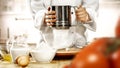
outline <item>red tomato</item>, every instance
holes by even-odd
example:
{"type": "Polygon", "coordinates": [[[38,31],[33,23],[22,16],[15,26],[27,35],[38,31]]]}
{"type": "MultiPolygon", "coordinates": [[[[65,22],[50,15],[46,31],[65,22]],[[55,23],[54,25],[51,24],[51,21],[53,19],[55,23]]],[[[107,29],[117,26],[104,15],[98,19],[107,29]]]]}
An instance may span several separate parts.
{"type": "Polygon", "coordinates": [[[109,68],[109,64],[105,56],[101,53],[97,51],[91,49],[85,50],[87,49],[83,50],[77,54],[71,63],[69,67],[72,68],[109,68]]]}
{"type": "Polygon", "coordinates": [[[93,43],[88,44],[88,46],[84,48],[85,49],[79,51],[79,52],[72,61],[70,65],[65,66],[65,68],[120,68],[120,49],[118,45],[120,45],[120,43],[118,43],[120,39],[118,38],[102,37],[104,38],[99,38],[92,42],[93,43]]]}
{"type": "Polygon", "coordinates": [[[115,34],[117,38],[120,38],[120,17],[119,17],[115,30],[115,34]]]}
{"type": "Polygon", "coordinates": [[[99,51],[103,53],[105,52],[107,47],[108,47],[108,43],[109,45],[112,41],[112,38],[108,37],[101,37],[103,38],[99,38],[95,40],[89,44],[87,46],[85,49],[91,49],[99,51]]]}
{"type": "Polygon", "coordinates": [[[110,58],[111,68],[120,68],[120,49],[116,50],[115,52],[110,55],[110,58]]]}

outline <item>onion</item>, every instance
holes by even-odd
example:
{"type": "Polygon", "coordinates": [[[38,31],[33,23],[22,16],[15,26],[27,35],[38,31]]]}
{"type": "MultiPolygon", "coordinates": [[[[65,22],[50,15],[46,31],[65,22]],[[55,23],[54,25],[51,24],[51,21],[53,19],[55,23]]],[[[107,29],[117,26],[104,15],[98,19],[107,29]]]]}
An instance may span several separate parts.
{"type": "Polygon", "coordinates": [[[19,66],[25,67],[29,64],[30,60],[29,56],[26,56],[25,55],[17,57],[16,62],[19,66]]]}

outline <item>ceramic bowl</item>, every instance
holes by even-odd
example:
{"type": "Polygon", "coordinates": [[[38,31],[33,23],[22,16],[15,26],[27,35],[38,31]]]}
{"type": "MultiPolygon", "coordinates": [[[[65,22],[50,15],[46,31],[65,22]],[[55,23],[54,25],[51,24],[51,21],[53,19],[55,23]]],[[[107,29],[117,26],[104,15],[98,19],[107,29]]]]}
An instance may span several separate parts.
{"type": "Polygon", "coordinates": [[[34,50],[30,51],[31,55],[36,62],[46,63],[50,63],[53,59],[56,53],[56,50],[54,49],[42,50],[44,49],[40,49],[38,50],[34,50]]]}

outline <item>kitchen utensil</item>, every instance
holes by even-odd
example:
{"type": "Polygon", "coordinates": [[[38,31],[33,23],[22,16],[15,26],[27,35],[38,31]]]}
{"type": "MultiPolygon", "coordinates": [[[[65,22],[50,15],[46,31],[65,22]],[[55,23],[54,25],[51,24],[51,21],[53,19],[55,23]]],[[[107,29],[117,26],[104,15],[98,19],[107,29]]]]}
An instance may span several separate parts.
{"type": "Polygon", "coordinates": [[[55,55],[57,50],[50,46],[46,40],[43,34],[41,33],[42,36],[40,36],[44,39],[40,40],[40,42],[36,44],[38,45],[32,50],[30,52],[32,56],[35,60],[37,62],[45,63],[48,62],[46,63],[51,62],[55,55]]]}
{"type": "Polygon", "coordinates": [[[33,50],[30,52],[33,58],[33,60],[34,58],[36,62],[46,63],[50,63],[53,59],[56,53],[56,50],[54,49],[40,49],[38,50],[33,50]]]}
{"type": "Polygon", "coordinates": [[[58,29],[69,29],[69,28],[71,25],[71,6],[67,5],[54,6],[52,5],[51,7],[53,11],[56,11],[56,14],[57,18],[56,16],[57,21],[56,21],[55,25],[52,26],[58,29]]]}

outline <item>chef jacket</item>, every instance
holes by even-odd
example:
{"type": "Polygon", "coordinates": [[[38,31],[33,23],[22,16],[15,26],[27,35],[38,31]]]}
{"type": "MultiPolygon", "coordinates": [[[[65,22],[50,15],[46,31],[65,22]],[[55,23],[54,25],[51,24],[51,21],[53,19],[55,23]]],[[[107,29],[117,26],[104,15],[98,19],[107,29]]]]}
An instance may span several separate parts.
{"type": "Polygon", "coordinates": [[[85,46],[87,42],[86,34],[87,34],[86,30],[96,31],[96,21],[98,8],[99,2],[98,0],[30,0],[30,6],[33,16],[34,21],[35,23],[35,27],[40,30],[45,38],[42,38],[41,36],[41,40],[46,40],[50,46],[52,46],[59,49],[61,48],[72,47],[70,46],[75,46],[79,48],[85,46]],[[71,19],[72,23],[71,21],[72,26],[68,29],[64,30],[63,29],[59,30],[61,29],[58,30],[54,28],[48,26],[44,24],[44,18],[45,14],[48,10],[47,11],[48,7],[52,6],[53,5],[69,5],[74,7],[75,6],[79,7],[78,6],[82,5],[83,8],[84,6],[89,15],[91,19],[91,21],[89,21],[83,24],[83,23],[76,21],[75,10],[74,8],[71,8],[71,19]]]}

